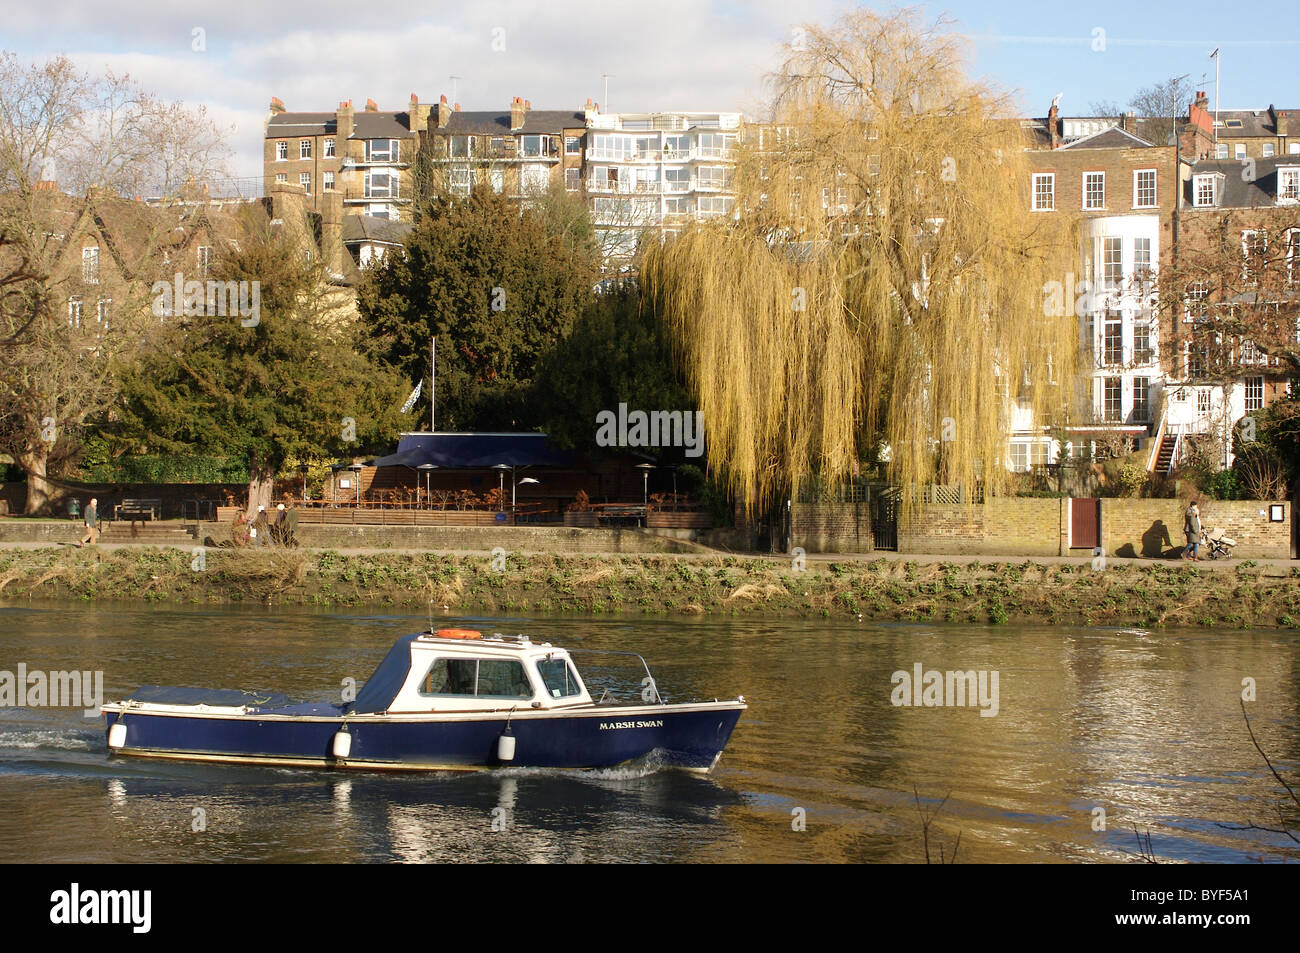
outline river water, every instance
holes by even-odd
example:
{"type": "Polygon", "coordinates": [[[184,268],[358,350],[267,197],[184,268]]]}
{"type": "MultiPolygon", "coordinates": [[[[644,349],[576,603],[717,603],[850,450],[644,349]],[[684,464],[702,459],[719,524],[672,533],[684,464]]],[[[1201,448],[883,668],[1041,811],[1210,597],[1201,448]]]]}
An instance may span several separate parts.
{"type": "MultiPolygon", "coordinates": [[[[924,862],[926,813],[931,856],[957,848],[957,862],[1134,861],[1140,855],[1136,826],[1162,861],[1295,860],[1282,835],[1238,828],[1251,823],[1275,826],[1283,792],[1252,745],[1241,710],[1243,678],[1253,680],[1255,700],[1246,707],[1259,743],[1285,776],[1294,776],[1299,756],[1300,636],[1284,631],[1128,631],[1062,627],[887,625],[839,621],[443,616],[437,624],[527,634],[563,646],[637,651],[646,656],[668,701],[745,695],[750,704],[717,768],[707,777],[642,767],[586,772],[516,769],[466,774],[391,775],[157,761],[107,756],[102,721],[70,708],[0,708],[0,861],[141,861],[717,861],[924,862]],[[893,676],[919,665],[923,670],[987,672],[985,704],[904,706],[893,676]]],[[[124,607],[32,603],[0,607],[0,671],[101,670],[106,701],[150,683],[281,691],[303,699],[337,699],[344,676],[363,682],[395,638],[428,625],[414,616],[277,609],[124,607]]],[[[633,671],[597,670],[601,685],[636,685],[633,671]]]]}

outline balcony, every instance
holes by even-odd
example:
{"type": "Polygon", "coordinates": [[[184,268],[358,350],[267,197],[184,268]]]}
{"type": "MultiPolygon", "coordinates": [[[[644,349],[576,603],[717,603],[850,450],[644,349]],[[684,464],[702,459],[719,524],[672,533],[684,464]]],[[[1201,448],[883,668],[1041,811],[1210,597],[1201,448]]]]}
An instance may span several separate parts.
{"type": "Polygon", "coordinates": [[[411,198],[401,195],[398,189],[377,190],[355,189],[349,188],[344,191],[344,204],[381,203],[410,204],[411,198]]]}

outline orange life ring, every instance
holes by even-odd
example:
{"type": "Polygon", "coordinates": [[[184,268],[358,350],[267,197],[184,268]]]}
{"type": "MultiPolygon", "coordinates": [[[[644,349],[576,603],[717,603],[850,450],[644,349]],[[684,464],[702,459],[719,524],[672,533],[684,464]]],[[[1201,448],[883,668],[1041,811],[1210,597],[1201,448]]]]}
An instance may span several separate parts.
{"type": "Polygon", "coordinates": [[[481,632],[477,630],[459,629],[441,629],[436,631],[436,636],[440,638],[457,639],[481,639],[481,632]]]}

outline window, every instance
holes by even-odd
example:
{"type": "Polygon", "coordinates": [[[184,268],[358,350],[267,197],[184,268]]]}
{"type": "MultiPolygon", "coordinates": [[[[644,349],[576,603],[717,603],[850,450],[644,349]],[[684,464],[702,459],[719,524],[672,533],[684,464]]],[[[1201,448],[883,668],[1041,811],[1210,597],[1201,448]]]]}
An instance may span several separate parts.
{"type": "Polygon", "coordinates": [[[730,197],[716,196],[701,196],[698,203],[698,212],[701,217],[709,217],[729,214],[734,204],[734,199],[730,197]]]}
{"type": "MultiPolygon", "coordinates": [[[[397,198],[397,176],[387,172],[367,172],[365,178],[365,198],[397,198]]],[[[453,171],[453,186],[455,183],[455,175],[453,171]]],[[[464,170],[467,175],[469,170],[464,170]]]]}
{"type": "Polygon", "coordinates": [[[1084,210],[1095,209],[1101,209],[1105,207],[1105,172],[1089,172],[1084,174],[1084,201],[1083,206],[1084,210]]]}
{"type": "Polygon", "coordinates": [[[276,173],[275,178],[275,182],[278,184],[287,184],[287,173],[276,173]]]}
{"type": "Polygon", "coordinates": [[[1151,238],[1136,238],[1134,246],[1134,271],[1135,279],[1142,290],[1146,290],[1152,281],[1151,238]]]}
{"type": "Polygon", "coordinates": [[[324,191],[333,191],[335,187],[335,173],[332,171],[324,171],[322,178],[322,187],[324,191]]]}
{"type": "Polygon", "coordinates": [[[1241,341],[1240,350],[1240,361],[1243,365],[1247,365],[1257,363],[1259,359],[1259,355],[1257,349],[1252,341],[1245,339],[1241,341]]]}
{"type": "Polygon", "coordinates": [[[1187,376],[1190,379],[1205,377],[1205,349],[1190,342],[1187,345],[1187,354],[1186,358],[1187,376]]]}
{"type": "Polygon", "coordinates": [[[366,139],[366,160],[373,162],[395,162],[400,161],[400,144],[398,140],[392,139],[366,139]]]}
{"type": "Polygon", "coordinates": [[[1204,388],[1196,391],[1197,415],[1200,417],[1208,417],[1211,410],[1210,392],[1204,388]]]}
{"type": "Polygon", "coordinates": [[[1247,157],[1246,148],[1245,144],[1239,143],[1234,144],[1234,159],[1239,161],[1247,157]]]}
{"type": "Polygon", "coordinates": [[[683,168],[664,168],[664,175],[665,190],[669,192],[684,192],[689,191],[690,185],[689,169],[683,168]]]}
{"type": "Polygon", "coordinates": [[[881,161],[881,156],[878,154],[870,154],[868,157],[868,173],[872,176],[879,176],[882,170],[881,161]]]}
{"type": "Polygon", "coordinates": [[[307,195],[311,195],[311,190],[312,178],[311,173],[300,173],[299,178],[299,183],[307,195]]]}
{"type": "Polygon", "coordinates": [[[1300,201],[1300,167],[1290,167],[1277,169],[1277,199],[1279,204],[1294,204],[1300,201]]]}
{"type": "Polygon", "coordinates": [[[1150,379],[1146,377],[1134,377],[1133,382],[1133,409],[1132,416],[1134,420],[1144,422],[1150,420],[1150,406],[1149,402],[1150,384],[1150,379]]]}
{"type": "Polygon", "coordinates": [[[500,194],[504,192],[505,188],[505,177],[504,170],[499,167],[492,167],[488,173],[488,178],[490,186],[495,193],[500,194]]]}
{"type": "MultiPolygon", "coordinates": [[[[468,195],[472,189],[473,181],[472,171],[467,168],[462,167],[450,169],[450,186],[452,191],[457,194],[468,195]]],[[[367,189],[371,180],[367,176],[367,189]]]]}
{"type": "Polygon", "coordinates": [[[329,158],[336,157],[335,144],[336,140],[333,138],[326,138],[324,141],[324,157],[329,158]]]}
{"type": "Polygon", "coordinates": [[[281,140],[276,142],[276,161],[286,161],[288,156],[288,144],[286,140],[281,140]]]}
{"type": "Polygon", "coordinates": [[[1243,263],[1242,280],[1244,285],[1253,286],[1258,282],[1258,278],[1264,267],[1267,251],[1267,236],[1264,230],[1245,230],[1242,234],[1242,243],[1243,263]]]}
{"type": "Polygon", "coordinates": [[[1300,155],[1300,142],[1290,142],[1288,145],[1288,155],[1300,155]]]}
{"type": "Polygon", "coordinates": [[[1153,353],[1151,343],[1151,324],[1149,320],[1139,320],[1134,323],[1134,357],[1135,363],[1140,365],[1153,363],[1153,353]]]}
{"type": "Polygon", "coordinates": [[[1285,243],[1284,258],[1287,275],[1286,283],[1289,288],[1300,286],[1300,228],[1287,230],[1284,239],[1285,243]]]}
{"type": "Polygon", "coordinates": [[[526,158],[544,157],[549,137],[538,135],[526,135],[520,137],[520,141],[521,155],[526,158]]]}
{"type": "Polygon", "coordinates": [[[1122,246],[1122,237],[1106,237],[1102,239],[1103,249],[1103,278],[1104,286],[1109,289],[1116,289],[1121,286],[1123,275],[1122,246]]]}
{"type": "Polygon", "coordinates": [[[1030,471],[1029,444],[1022,442],[1013,442],[1010,447],[1011,451],[1011,471],[1023,473],[1030,471]]]}
{"type": "Polygon", "coordinates": [[[1032,210],[1037,211],[1054,210],[1054,173],[1035,173],[1032,177],[1033,198],[1032,203],[1032,210]]]}
{"type": "Polygon", "coordinates": [[[212,246],[197,246],[196,260],[200,276],[206,278],[208,274],[212,257],[212,246]]]}
{"type": "Polygon", "coordinates": [[[473,155],[473,138],[465,136],[451,136],[448,142],[449,154],[451,158],[467,158],[473,155]]]}
{"type": "Polygon", "coordinates": [[[1187,302],[1186,319],[1192,321],[1207,319],[1209,313],[1208,292],[1208,283],[1201,281],[1197,281],[1188,285],[1186,297],[1187,302]]]}
{"type": "Polygon", "coordinates": [[[302,139],[300,142],[300,159],[310,159],[312,154],[312,141],[309,139],[302,139]]]}
{"type": "Polygon", "coordinates": [[[99,270],[99,250],[98,246],[83,248],[83,266],[82,279],[85,284],[98,284],[100,279],[99,270]]]}
{"type": "MultiPolygon", "coordinates": [[[[489,154],[494,157],[505,157],[507,153],[506,143],[507,141],[506,137],[500,136],[489,137],[489,154]]],[[[512,137],[509,141],[513,144],[514,141],[512,137]]]]}
{"type": "Polygon", "coordinates": [[[1105,314],[1103,346],[1103,360],[1105,365],[1118,365],[1123,363],[1123,348],[1122,319],[1119,312],[1109,311],[1105,314]]]}
{"type": "Polygon", "coordinates": [[[1266,158],[1275,157],[1275,145],[1272,143],[1262,143],[1261,157],[1266,158]]]}
{"type": "Polygon", "coordinates": [[[1194,177],[1194,207],[1212,207],[1216,204],[1217,186],[1216,176],[1212,174],[1203,174],[1194,177]]]}
{"type": "Polygon", "coordinates": [[[1104,416],[1106,421],[1122,421],[1122,379],[1117,377],[1105,378],[1104,385],[1104,416]]]}
{"type": "Polygon", "coordinates": [[[565,155],[570,156],[577,156],[581,154],[581,138],[576,136],[565,136],[565,155]]]}
{"type": "Polygon", "coordinates": [[[545,191],[549,184],[549,169],[544,165],[526,165],[521,168],[520,181],[521,193],[535,193],[545,191]]]}
{"type": "Polygon", "coordinates": [[[570,697],[580,695],[583,689],[572,668],[565,660],[557,658],[541,659],[536,663],[538,672],[548,694],[553,698],[570,697]]]}
{"type": "Polygon", "coordinates": [[[471,697],[509,698],[530,699],[534,693],[521,662],[511,659],[450,659],[440,658],[434,662],[422,683],[420,693],[424,695],[447,695],[471,697]]]}
{"type": "Polygon", "coordinates": [[[1256,377],[1246,377],[1245,382],[1245,408],[1246,412],[1261,410],[1264,406],[1264,379],[1261,375],[1256,377]]]}
{"type": "Polygon", "coordinates": [[[565,187],[567,191],[576,191],[580,189],[580,169],[575,167],[565,169],[565,187]]]}
{"type": "Polygon", "coordinates": [[[1157,204],[1156,181],[1156,170],[1138,170],[1134,172],[1134,200],[1133,204],[1135,208],[1155,208],[1157,204]]]}
{"type": "Polygon", "coordinates": [[[1215,149],[1215,157],[1217,160],[1221,160],[1229,158],[1229,147],[1227,143],[1217,143],[1215,149]]]}
{"type": "Polygon", "coordinates": [[[699,188],[713,190],[728,188],[731,184],[731,169],[722,167],[700,167],[699,172],[699,188]]]}
{"type": "Polygon", "coordinates": [[[697,142],[700,156],[708,158],[723,158],[729,156],[731,150],[735,143],[735,136],[717,133],[700,133],[697,142]]]}
{"type": "Polygon", "coordinates": [[[77,328],[81,328],[82,308],[82,300],[81,296],[71,296],[69,299],[69,323],[70,327],[77,328]]]}
{"type": "Polygon", "coordinates": [[[108,322],[110,315],[112,300],[111,298],[100,298],[97,303],[97,312],[96,319],[106,330],[108,326],[108,322]]]}

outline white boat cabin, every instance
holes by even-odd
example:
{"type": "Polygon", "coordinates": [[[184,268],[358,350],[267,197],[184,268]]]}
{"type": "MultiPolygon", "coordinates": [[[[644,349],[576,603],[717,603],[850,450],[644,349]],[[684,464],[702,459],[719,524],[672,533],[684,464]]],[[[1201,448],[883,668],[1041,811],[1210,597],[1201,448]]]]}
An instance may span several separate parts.
{"type": "Polygon", "coordinates": [[[410,664],[406,679],[387,707],[388,714],[498,710],[558,709],[594,704],[568,653],[547,643],[534,644],[524,636],[485,635],[473,630],[445,629],[419,635],[410,641],[410,664]]]}

